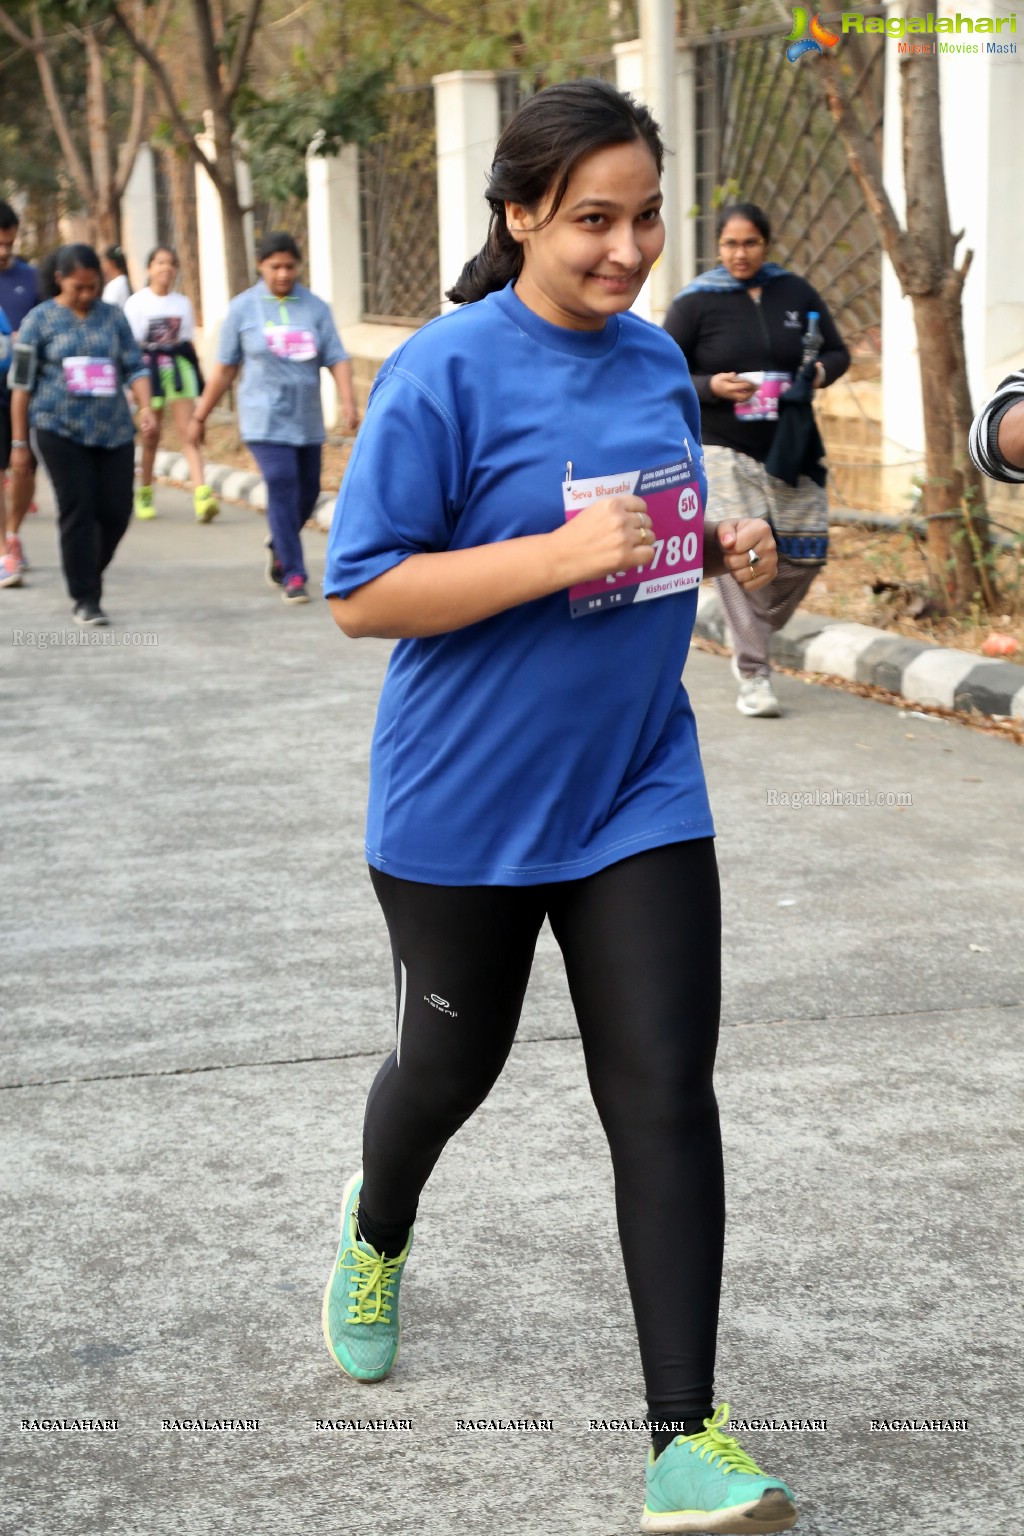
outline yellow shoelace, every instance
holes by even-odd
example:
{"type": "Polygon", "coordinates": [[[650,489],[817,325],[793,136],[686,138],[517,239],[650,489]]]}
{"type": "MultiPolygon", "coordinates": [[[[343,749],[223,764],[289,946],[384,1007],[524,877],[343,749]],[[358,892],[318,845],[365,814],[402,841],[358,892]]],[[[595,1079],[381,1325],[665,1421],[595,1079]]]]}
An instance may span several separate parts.
{"type": "Polygon", "coordinates": [[[361,1247],[351,1246],[344,1251],[340,1268],[351,1273],[348,1309],[350,1323],[367,1324],[378,1322],[390,1322],[391,1308],[394,1300],[392,1288],[402,1264],[402,1258],[386,1258],[374,1252],[366,1254],[361,1247]]]}
{"type": "Polygon", "coordinates": [[[686,1437],[686,1441],[699,1455],[702,1460],[706,1458],[726,1473],[733,1471],[763,1476],[762,1471],[734,1438],[724,1433],[729,1423],[730,1409],[728,1403],[721,1403],[710,1419],[705,1421],[705,1430],[699,1434],[686,1437]]]}

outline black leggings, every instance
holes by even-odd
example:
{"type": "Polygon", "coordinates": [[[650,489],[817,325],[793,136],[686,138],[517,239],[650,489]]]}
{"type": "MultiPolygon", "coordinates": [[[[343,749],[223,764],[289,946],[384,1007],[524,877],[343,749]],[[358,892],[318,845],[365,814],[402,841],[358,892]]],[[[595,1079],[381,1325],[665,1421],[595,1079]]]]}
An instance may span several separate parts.
{"type": "Polygon", "coordinates": [[[101,600],[102,578],[131,519],[134,466],[134,447],[132,442],[113,448],[87,447],[48,430],[38,430],[37,437],[41,457],[54,488],[57,503],[62,561],[68,592],[75,603],[101,600]]]}
{"type": "Polygon", "coordinates": [[[724,1186],[718,1112],[712,1084],[720,1005],[720,897],[713,840],[703,839],[645,851],[584,879],[527,887],[438,887],[401,880],[371,869],[371,878],[390,930],[399,1009],[397,1042],[371,1086],[365,1115],[362,1211],[373,1229],[399,1232],[414,1221],[421,1192],[446,1142],[482,1103],[501,1071],[513,1043],[540,927],[547,917],[563,955],[593,1097],[609,1143],[614,1173],[617,1215],[651,1418],[694,1419],[711,1409],[724,1234],[724,1186]]]}

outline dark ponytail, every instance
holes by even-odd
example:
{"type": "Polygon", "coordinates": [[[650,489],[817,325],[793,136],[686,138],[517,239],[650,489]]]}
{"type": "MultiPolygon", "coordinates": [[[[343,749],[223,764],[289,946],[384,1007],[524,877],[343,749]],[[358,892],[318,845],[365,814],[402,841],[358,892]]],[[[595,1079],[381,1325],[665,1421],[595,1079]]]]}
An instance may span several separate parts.
{"type": "Polygon", "coordinates": [[[551,86],[528,99],[505,129],[498,142],[485,195],[491,209],[488,237],[481,251],[467,262],[458,280],[446,295],[453,303],[472,303],[505,286],[520,275],[523,263],[523,246],[512,237],[506,222],[505,202],[516,202],[533,211],[550,195],[551,205],[542,224],[547,224],[557,211],[578,161],[598,148],[640,139],[648,144],[660,176],[663,163],[663,149],[659,129],[647,107],[601,80],[584,79],[551,86]]]}

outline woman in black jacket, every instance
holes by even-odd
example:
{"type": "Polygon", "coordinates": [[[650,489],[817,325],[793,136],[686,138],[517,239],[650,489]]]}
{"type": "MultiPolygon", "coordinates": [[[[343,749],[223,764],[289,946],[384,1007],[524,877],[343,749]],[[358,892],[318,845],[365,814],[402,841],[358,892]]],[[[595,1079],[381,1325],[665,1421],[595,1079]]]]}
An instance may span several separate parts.
{"type": "Polygon", "coordinates": [[[723,209],[718,222],[720,266],[696,279],[675,298],[663,324],[685,354],[700,403],[710,507],[718,517],[765,516],[773,526],[779,553],[777,577],[750,595],[728,576],[716,583],[733,644],[733,669],[741,684],[736,708],[749,716],[775,716],[782,712],[770,681],[769,638],[795,611],[827,557],[828,521],[824,466],[800,475],[794,488],[767,472],[765,464],[777,430],[780,397],[800,370],[809,315],[817,313],[821,342],[813,379],[817,388],[832,383],[849,368],[849,354],[822,299],[808,282],[765,259],[771,236],[769,219],[757,204],[739,203],[723,209]]]}

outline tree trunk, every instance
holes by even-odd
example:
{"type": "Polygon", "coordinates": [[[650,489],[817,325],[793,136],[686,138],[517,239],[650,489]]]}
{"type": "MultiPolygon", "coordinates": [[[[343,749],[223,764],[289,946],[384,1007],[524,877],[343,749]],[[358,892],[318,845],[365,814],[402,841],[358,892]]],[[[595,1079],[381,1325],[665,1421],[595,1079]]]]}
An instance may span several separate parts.
{"type": "MultiPolygon", "coordinates": [[[[935,598],[948,610],[965,610],[976,602],[992,608],[997,599],[988,563],[989,535],[981,479],[967,457],[967,440],[972,415],[964,349],[961,295],[973,254],[968,250],[959,269],[954,261],[960,237],[950,231],[940,131],[938,55],[911,55],[900,57],[906,228],[900,226],[884,185],[880,161],[870,135],[863,130],[842,85],[835,59],[820,59],[827,105],[905,296],[911,299],[918,348],[925,436],[925,482],[922,493],[927,532],[927,556],[935,598]]],[[[907,0],[906,16],[924,16],[934,7],[930,0],[907,0]]]]}
{"type": "Polygon", "coordinates": [[[179,260],[180,286],[192,301],[198,326],[202,325],[202,314],[194,186],[195,170],[192,162],[171,147],[164,152],[163,160],[170,188],[174,241],[179,260]]]}
{"type": "Polygon", "coordinates": [[[85,33],[86,71],[86,112],[91,171],[92,193],[90,215],[95,231],[95,242],[100,250],[112,244],[120,244],[120,200],[116,192],[114,174],[114,157],[112,153],[101,45],[95,29],[90,28],[85,33]]]}
{"type": "MultiPolygon", "coordinates": [[[[950,228],[942,149],[938,55],[907,55],[900,59],[907,242],[897,274],[912,303],[918,347],[926,441],[923,499],[927,531],[927,552],[932,581],[948,607],[961,610],[979,601],[988,606],[994,595],[985,562],[988,540],[980,478],[971,468],[966,446],[972,416],[964,350],[961,294],[972,256],[957,270],[955,253],[959,238],[950,228]]],[[[924,18],[934,7],[930,0],[908,0],[906,15],[924,18]]]]}
{"type": "Polygon", "coordinates": [[[225,112],[215,109],[212,113],[216,176],[215,180],[221,200],[221,209],[229,292],[232,297],[251,285],[252,279],[245,229],[243,205],[239,193],[237,171],[233,151],[232,126],[229,115],[225,112]]]}

